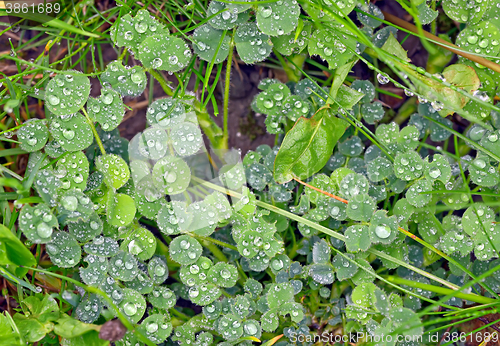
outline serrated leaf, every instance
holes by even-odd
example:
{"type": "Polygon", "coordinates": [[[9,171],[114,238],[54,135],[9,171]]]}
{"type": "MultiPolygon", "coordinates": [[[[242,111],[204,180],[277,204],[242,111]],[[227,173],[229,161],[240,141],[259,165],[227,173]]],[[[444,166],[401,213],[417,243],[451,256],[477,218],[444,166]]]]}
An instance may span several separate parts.
{"type": "Polygon", "coordinates": [[[312,253],[313,257],[313,262],[317,264],[326,263],[330,262],[331,251],[330,247],[324,239],[320,241],[315,243],[313,247],[312,253]]]}
{"type": "Polygon", "coordinates": [[[348,125],[345,121],[334,116],[328,108],[324,108],[319,111],[310,119],[300,118],[292,129],[286,134],[275,161],[274,178],[279,183],[284,183],[290,181],[295,176],[301,179],[305,179],[320,170],[326,163],[330,157],[334,147],[338,140],[343,134],[348,125]]]}
{"type": "Polygon", "coordinates": [[[134,279],[137,275],[139,271],[137,265],[137,261],[133,255],[129,253],[120,250],[117,254],[109,259],[109,271],[110,276],[122,281],[130,281],[134,279]]]}
{"type": "MultiPolygon", "coordinates": [[[[332,263],[335,268],[338,280],[342,281],[354,276],[358,270],[358,266],[339,254],[338,254],[333,258],[332,263]]],[[[354,260],[354,255],[350,254],[344,255],[350,258],[354,260]]]]}

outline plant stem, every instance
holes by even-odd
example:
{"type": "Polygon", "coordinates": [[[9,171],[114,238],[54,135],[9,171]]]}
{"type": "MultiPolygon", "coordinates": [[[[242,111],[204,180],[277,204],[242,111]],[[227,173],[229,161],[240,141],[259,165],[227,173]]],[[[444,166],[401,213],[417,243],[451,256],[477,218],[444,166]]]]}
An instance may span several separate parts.
{"type": "Polygon", "coordinates": [[[72,283],[77,286],[81,287],[88,292],[96,294],[102,297],[107,302],[114,312],[118,318],[127,329],[134,332],[138,336],[141,341],[145,343],[149,346],[156,346],[138,330],[135,330],[133,325],[125,316],[114,303],[113,301],[106,293],[99,289],[94,287],[88,286],[72,278],[68,277],[45,270],[41,269],[24,266],[19,266],[36,272],[39,272],[65,280],[72,283]]]}
{"type": "Polygon", "coordinates": [[[452,295],[459,298],[475,302],[481,304],[487,304],[492,303],[497,301],[495,299],[468,293],[459,292],[446,288],[418,282],[418,281],[409,280],[395,276],[387,276],[386,279],[391,282],[429,291],[443,295],[452,295]]]}
{"type": "Polygon", "coordinates": [[[97,143],[100,149],[102,155],[106,155],[106,153],[102,142],[98,134],[94,124],[92,120],[90,118],[88,114],[85,109],[86,108],[82,108],[82,110],[87,120],[87,121],[91,128],[97,143]]]}
{"type": "MultiPolygon", "coordinates": [[[[436,36],[426,31],[422,30],[422,34],[427,38],[431,40],[436,44],[456,54],[466,58],[477,63],[486,67],[496,72],[500,73],[500,65],[480,56],[465,51],[461,48],[436,36]]],[[[386,20],[391,23],[392,23],[413,33],[419,35],[419,29],[414,25],[409,23],[404,20],[386,12],[382,11],[386,20]]]]}
{"type": "MultiPolygon", "coordinates": [[[[282,209],[264,202],[257,200],[256,205],[284,216],[288,218],[304,224],[328,235],[345,242],[345,236],[326,227],[282,209]]],[[[371,253],[379,257],[384,258],[399,265],[407,268],[428,278],[448,287],[453,290],[459,290],[458,286],[427,272],[389,255],[381,251],[370,249],[367,252],[371,253]]],[[[399,227],[399,231],[409,236],[413,239],[421,244],[425,247],[439,255],[462,270],[473,279],[476,280],[476,276],[469,270],[452,258],[425,241],[417,237],[413,234],[399,227]]],[[[209,188],[232,196],[238,198],[242,198],[241,194],[224,188],[212,183],[203,180],[192,175],[192,180],[196,181],[209,188]]],[[[483,282],[477,282],[488,291],[496,296],[490,287],[483,282]]]]}
{"type": "MultiPolygon", "coordinates": [[[[289,81],[293,82],[297,82],[301,79],[299,75],[298,76],[295,70],[290,67],[290,66],[279,52],[274,48],[273,47],[273,52],[276,56],[281,64],[287,76],[289,81]]],[[[303,60],[305,60],[304,57],[303,60]]]]}
{"type": "Polygon", "coordinates": [[[229,54],[227,59],[226,68],[226,72],[224,86],[224,92],[223,115],[223,136],[222,141],[226,148],[228,147],[228,141],[229,137],[228,130],[228,116],[229,108],[228,110],[229,98],[230,80],[232,63],[234,51],[234,39],[232,38],[230,43],[229,54]]]}
{"type": "Polygon", "coordinates": [[[172,96],[173,94],[173,92],[169,85],[167,80],[166,80],[162,74],[157,71],[153,69],[147,69],[148,72],[157,80],[164,91],[167,95],[172,96]]]}

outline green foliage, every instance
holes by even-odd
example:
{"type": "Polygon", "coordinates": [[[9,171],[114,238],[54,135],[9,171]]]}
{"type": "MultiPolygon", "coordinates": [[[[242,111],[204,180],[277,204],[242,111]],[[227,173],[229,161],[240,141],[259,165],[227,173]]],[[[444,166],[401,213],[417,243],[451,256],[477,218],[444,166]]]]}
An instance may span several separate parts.
{"type": "MultiPolygon", "coordinates": [[[[498,73],[462,56],[457,64],[430,66],[437,54],[430,52],[428,72],[413,65],[391,25],[376,31],[384,16],[377,6],[352,0],[304,2],[278,0],[274,2],[208,2],[164,4],[155,17],[147,9],[125,3],[83,20],[78,17],[82,7],[75,7],[74,18],[80,27],[102,19],[111,24],[111,31],[96,30],[102,38],[79,42],[79,50],[111,40],[119,48],[117,60],[105,64],[92,56],[92,66],[80,59],[72,66],[73,46],[64,65],[46,64],[40,58],[28,64],[30,68],[42,64],[41,81],[34,77],[26,83],[25,71],[6,79],[1,95],[6,117],[1,130],[17,129],[17,140],[3,131],[5,145],[20,145],[4,150],[2,175],[0,243],[0,273],[8,282],[5,289],[9,304],[15,299],[19,306],[13,316],[0,314],[0,336],[6,344],[110,345],[101,338],[107,322],[118,317],[128,330],[116,345],[169,344],[204,346],[248,345],[253,341],[273,345],[272,336],[284,334],[282,345],[293,343],[292,332],[308,335],[313,322],[327,332],[362,332],[369,336],[396,335],[419,337],[427,330],[444,330],[443,321],[425,313],[443,303],[446,309],[490,302],[500,293],[500,281],[496,272],[479,281],[474,278],[498,266],[500,222],[498,213],[500,138],[500,116],[495,105],[500,80],[498,73]],[[289,82],[267,78],[260,81],[251,109],[266,116],[266,132],[276,136],[275,146],[261,145],[240,160],[239,150],[228,150],[228,109],[223,110],[224,131],[219,131],[207,111],[207,102],[217,105],[219,77],[225,73],[229,83],[233,60],[248,63],[282,64],[289,82]],[[169,97],[147,100],[146,120],[150,126],[128,142],[118,131],[126,110],[136,106],[126,97],[142,95],[147,85],[152,96],[155,78],[169,97]],[[33,112],[19,112],[28,95],[45,102],[46,119],[31,119],[33,112]],[[398,96],[394,88],[404,88],[407,97],[417,94],[418,106],[409,101],[396,112],[388,98],[398,96]],[[353,67],[359,59],[375,71],[375,81],[363,80],[353,67]],[[10,160],[15,151],[30,153],[24,172],[17,164],[25,159],[10,160]],[[100,82],[100,97],[90,97],[90,90],[100,82]],[[67,70],[80,64],[85,73],[67,70]],[[205,134],[215,150],[204,147],[205,134]],[[223,65],[235,48],[236,58],[223,65]],[[356,8],[358,22],[351,22],[352,12],[356,8]],[[196,92],[186,90],[193,78],[196,92]]],[[[444,14],[461,24],[455,43],[463,50],[497,61],[500,54],[498,8],[493,2],[442,1],[444,14]]],[[[411,11],[425,25],[436,20],[440,3],[429,5],[422,1],[412,1],[411,11]]],[[[75,28],[68,24],[55,40],[71,39],[75,28]]],[[[467,315],[476,318],[479,310],[471,309],[467,315]]]]}
{"type": "Polygon", "coordinates": [[[287,135],[284,140],[276,159],[274,169],[274,177],[277,182],[284,183],[289,181],[296,177],[300,179],[306,178],[321,169],[325,164],[338,140],[343,134],[346,128],[345,120],[336,117],[326,108],[316,113],[311,119],[301,118],[287,135]],[[313,167],[310,163],[314,163],[313,167]]]}

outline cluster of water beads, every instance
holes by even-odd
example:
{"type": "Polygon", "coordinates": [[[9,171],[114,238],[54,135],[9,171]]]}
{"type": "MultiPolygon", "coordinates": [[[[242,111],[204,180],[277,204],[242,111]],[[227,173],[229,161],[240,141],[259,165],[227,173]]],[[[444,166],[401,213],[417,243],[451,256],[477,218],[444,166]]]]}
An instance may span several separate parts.
{"type": "Polygon", "coordinates": [[[270,53],[273,47],[268,43],[269,37],[260,31],[255,23],[246,23],[239,26],[236,31],[235,42],[238,54],[243,61],[247,63],[253,63],[263,61],[270,53]]]}
{"type": "Polygon", "coordinates": [[[248,17],[248,12],[239,12],[236,7],[231,8],[226,4],[221,2],[215,1],[211,1],[207,10],[211,17],[213,17],[209,19],[209,24],[215,28],[221,30],[228,30],[234,28],[237,24],[245,22],[248,17]]]}
{"type": "Polygon", "coordinates": [[[46,246],[46,250],[50,257],[52,262],[58,266],[64,268],[69,268],[73,267],[79,263],[81,256],[81,250],[79,245],[75,238],[71,234],[64,232],[56,232],[52,235],[52,239],[46,246]]]}
{"type": "Polygon", "coordinates": [[[46,124],[44,120],[35,119],[31,119],[23,123],[25,124],[17,131],[17,135],[18,139],[21,143],[22,149],[31,152],[39,150],[44,147],[48,139],[48,130],[46,124]]]}
{"type": "Polygon", "coordinates": [[[213,58],[215,64],[223,62],[227,58],[229,51],[229,47],[230,37],[226,35],[222,40],[222,44],[219,44],[224,31],[215,29],[206,23],[205,25],[199,27],[194,31],[193,36],[194,41],[193,48],[195,52],[199,57],[198,58],[211,62],[213,58]],[[217,56],[214,55],[217,51],[217,56]]]}
{"type": "Polygon", "coordinates": [[[172,128],[171,136],[172,144],[176,152],[181,156],[188,156],[193,155],[201,148],[202,142],[202,136],[200,128],[196,125],[192,123],[185,122],[177,125],[172,128]]]}
{"type": "Polygon", "coordinates": [[[69,71],[73,74],[58,74],[53,78],[48,83],[45,95],[47,103],[51,112],[59,116],[68,115],[77,112],[86,102],[90,93],[90,82],[88,77],[82,75],[82,73],[77,71],[69,71]]]}
{"type": "Polygon", "coordinates": [[[45,243],[50,240],[55,227],[58,227],[58,223],[56,217],[51,212],[48,206],[44,204],[39,204],[33,207],[26,205],[22,210],[20,215],[19,224],[20,228],[29,240],[34,243],[45,243]]]}
{"type": "Polygon", "coordinates": [[[68,151],[76,151],[85,149],[91,145],[93,140],[93,136],[92,131],[85,118],[81,113],[75,113],[52,120],[50,129],[51,133],[61,146],[64,149],[68,151]]]}
{"type": "Polygon", "coordinates": [[[273,36],[288,34],[297,27],[299,14],[300,14],[300,8],[296,0],[288,1],[278,0],[277,2],[269,3],[258,7],[257,16],[257,24],[262,31],[267,34],[273,36]]]}
{"type": "Polygon", "coordinates": [[[192,52],[184,41],[180,38],[164,34],[162,35],[156,35],[147,37],[138,47],[139,53],[139,58],[145,67],[151,67],[155,69],[164,70],[171,72],[177,72],[184,68],[188,63],[192,56],[192,52]]]}

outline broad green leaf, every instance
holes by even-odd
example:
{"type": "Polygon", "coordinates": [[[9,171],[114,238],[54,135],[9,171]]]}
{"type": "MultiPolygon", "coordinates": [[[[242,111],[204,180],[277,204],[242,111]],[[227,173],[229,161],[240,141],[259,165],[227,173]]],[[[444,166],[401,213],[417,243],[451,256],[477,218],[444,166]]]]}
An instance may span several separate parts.
{"type": "Polygon", "coordinates": [[[285,303],[293,300],[294,296],[294,292],[293,288],[290,283],[286,282],[287,283],[275,284],[270,285],[267,295],[267,300],[269,308],[272,309],[279,307],[285,303]]]}
{"type": "Polygon", "coordinates": [[[138,228],[129,234],[120,245],[120,249],[126,251],[140,259],[140,260],[145,261],[152,257],[156,249],[156,239],[154,235],[148,230],[144,228],[138,228]]]}
{"type": "Polygon", "coordinates": [[[243,327],[240,322],[238,317],[232,314],[227,314],[222,317],[219,321],[218,326],[218,331],[222,336],[225,339],[229,341],[234,341],[238,339],[243,333],[243,327]]]}
{"type": "Polygon", "coordinates": [[[121,122],[124,116],[125,112],[124,104],[120,95],[118,92],[112,89],[102,88],[101,91],[101,96],[98,98],[89,98],[87,105],[87,110],[91,118],[96,120],[104,131],[111,131],[117,127],[121,122]]]}
{"type": "Polygon", "coordinates": [[[73,235],[78,241],[82,242],[86,242],[91,240],[102,233],[103,227],[102,221],[96,213],[92,213],[88,219],[88,220],[79,219],[74,222],[68,222],[67,224],[69,233],[73,235]]]}
{"type": "Polygon", "coordinates": [[[111,38],[116,46],[121,47],[126,46],[136,52],[140,44],[148,37],[159,34],[169,35],[169,31],[165,27],[165,26],[152,17],[149,11],[143,9],[138,11],[136,17],[131,17],[130,14],[126,14],[116,21],[111,30],[111,38]]]}
{"type": "Polygon", "coordinates": [[[133,323],[137,323],[143,316],[145,312],[146,308],[146,302],[142,295],[136,291],[131,289],[126,288],[122,291],[124,291],[124,298],[119,306],[120,311],[125,314],[126,317],[133,323]]]}
{"type": "Polygon", "coordinates": [[[46,89],[45,96],[46,103],[45,104],[52,113],[61,117],[76,113],[86,103],[90,93],[90,81],[88,77],[77,71],[66,71],[72,74],[58,74],[53,78],[49,82],[46,89]]]}
{"type": "Polygon", "coordinates": [[[160,70],[165,70],[171,72],[176,72],[181,70],[187,66],[192,55],[191,51],[183,39],[163,34],[148,37],[138,46],[139,55],[138,57],[145,67],[160,70]]]}
{"type": "Polygon", "coordinates": [[[147,77],[141,66],[125,67],[123,66],[121,61],[115,60],[108,64],[105,71],[100,76],[102,82],[105,87],[110,87],[115,90],[123,96],[138,96],[144,91],[147,83],[147,77]]]}
{"type": "Polygon", "coordinates": [[[133,255],[124,251],[119,251],[117,254],[109,259],[109,271],[110,276],[122,281],[131,281],[137,276],[138,272],[137,261],[133,255]]]}
{"type": "Polygon", "coordinates": [[[59,317],[59,307],[57,301],[52,297],[48,295],[41,296],[30,296],[21,301],[21,305],[23,312],[31,318],[35,318],[43,323],[57,320],[59,317]]]}
{"type": "Polygon", "coordinates": [[[46,120],[34,119],[30,119],[24,123],[22,127],[18,130],[17,135],[20,145],[22,149],[28,152],[32,152],[37,151],[43,148],[47,142],[49,133],[46,124],[46,120]]]}
{"type": "Polygon", "coordinates": [[[76,309],[75,310],[75,314],[77,318],[81,321],[85,323],[92,323],[96,321],[99,317],[103,307],[100,297],[95,294],[87,294],[85,298],[81,300],[76,309]]]}
{"type": "Polygon", "coordinates": [[[461,23],[474,24],[481,20],[485,12],[488,8],[487,1],[483,2],[473,1],[475,2],[469,2],[465,0],[443,0],[442,5],[443,9],[448,17],[451,19],[461,23]]]}
{"type": "Polygon", "coordinates": [[[310,55],[318,55],[327,61],[330,69],[334,69],[345,64],[353,58],[353,51],[360,53],[359,44],[354,36],[346,29],[339,26],[330,26],[332,27],[319,29],[313,32],[308,45],[308,51],[310,55]]]}
{"type": "Polygon", "coordinates": [[[468,234],[472,239],[474,243],[474,252],[477,258],[482,261],[487,260],[494,256],[500,248],[499,234],[500,230],[499,224],[495,224],[494,221],[495,214],[492,209],[480,203],[475,203],[477,204],[468,208],[463,215],[462,222],[464,232],[468,234]]]}
{"type": "Polygon", "coordinates": [[[58,228],[59,226],[57,219],[52,213],[47,205],[41,203],[31,207],[30,205],[26,205],[22,208],[19,219],[19,227],[29,241],[33,243],[46,243],[50,241],[54,228],[58,228]]]}
{"type": "Polygon", "coordinates": [[[251,64],[262,61],[268,57],[272,49],[272,45],[268,42],[270,37],[260,31],[255,23],[246,23],[238,26],[234,40],[238,54],[241,60],[247,64],[251,64]]]}
{"type": "Polygon", "coordinates": [[[189,289],[188,294],[189,299],[194,303],[198,305],[203,306],[207,305],[213,302],[219,298],[222,293],[220,289],[214,284],[210,283],[206,283],[198,286],[194,286],[189,289]]]}
{"type": "Polygon", "coordinates": [[[195,263],[197,259],[201,256],[202,250],[202,246],[197,240],[192,237],[188,235],[182,235],[177,237],[170,243],[169,248],[169,252],[172,259],[177,262],[184,265],[195,263]]]}
{"type": "Polygon", "coordinates": [[[141,323],[138,330],[142,332],[148,339],[157,344],[164,342],[167,338],[172,332],[172,324],[169,320],[169,316],[161,314],[151,314],[145,319],[141,323]]]}
{"type": "Polygon", "coordinates": [[[61,181],[61,186],[64,190],[73,189],[85,190],[87,184],[87,180],[89,176],[89,163],[84,153],[80,151],[77,151],[72,153],[68,153],[57,161],[56,168],[54,172],[55,176],[61,181]]]}
{"type": "Polygon", "coordinates": [[[168,277],[169,274],[168,267],[164,258],[158,256],[154,256],[148,263],[148,269],[147,267],[148,272],[154,283],[159,284],[163,283],[168,277]]]}
{"type": "Polygon", "coordinates": [[[216,65],[222,62],[227,58],[229,51],[230,36],[224,33],[224,31],[215,29],[211,26],[206,24],[199,27],[194,31],[193,36],[194,41],[193,46],[194,52],[201,59],[211,63],[213,60],[216,65]]]}
{"type": "Polygon", "coordinates": [[[305,22],[302,29],[298,28],[296,29],[301,31],[299,32],[293,31],[290,33],[271,37],[274,47],[280,54],[288,56],[292,54],[298,54],[302,52],[306,47],[309,41],[309,38],[312,30],[312,26],[310,22],[305,22]]]}
{"type": "Polygon", "coordinates": [[[55,321],[56,323],[54,327],[54,333],[64,338],[70,339],[81,335],[93,330],[99,332],[100,326],[92,324],[84,323],[75,319],[71,317],[66,314],[61,314],[61,317],[55,321]]]}
{"type": "Polygon", "coordinates": [[[363,225],[352,225],[346,229],[345,234],[346,241],[345,242],[347,250],[351,252],[366,251],[370,247],[371,243],[369,228],[363,225]]]}
{"type": "Polygon", "coordinates": [[[163,286],[155,287],[152,292],[148,295],[147,300],[155,307],[161,309],[167,309],[171,308],[175,305],[177,298],[173,291],[163,286]]]}
{"type": "Polygon", "coordinates": [[[374,199],[366,193],[361,193],[363,194],[358,194],[352,197],[347,205],[346,213],[348,218],[358,221],[365,221],[365,222],[369,221],[372,215],[376,208],[376,203],[374,199]]]}
{"type": "Polygon", "coordinates": [[[177,157],[171,156],[166,156],[158,161],[153,168],[153,181],[156,187],[165,194],[172,195],[180,194],[186,190],[190,183],[191,179],[191,171],[185,161],[177,157]]]}
{"type": "Polygon", "coordinates": [[[116,255],[119,251],[119,247],[117,241],[111,238],[99,236],[93,239],[92,242],[89,242],[84,245],[84,250],[86,253],[98,256],[109,257],[116,255]]]}
{"type": "Polygon", "coordinates": [[[258,26],[261,31],[268,35],[273,36],[288,34],[297,27],[300,12],[300,8],[296,0],[289,0],[291,1],[270,2],[262,5],[258,5],[256,13],[256,21],[258,26]]]}
{"type": "Polygon", "coordinates": [[[309,267],[309,274],[313,279],[315,281],[318,283],[326,285],[333,283],[335,277],[334,274],[334,269],[331,264],[327,263],[329,264],[314,264],[309,267]]]}
{"type": "Polygon", "coordinates": [[[185,122],[173,126],[170,134],[172,142],[172,146],[174,147],[176,153],[183,157],[193,155],[197,153],[201,147],[203,143],[202,135],[200,129],[197,125],[190,122],[185,122]]]}
{"type": "Polygon", "coordinates": [[[330,247],[324,239],[320,241],[315,243],[313,247],[312,253],[313,257],[313,262],[317,264],[326,263],[330,262],[331,251],[330,247]]]}
{"type": "Polygon", "coordinates": [[[98,287],[102,283],[106,276],[108,269],[108,260],[104,257],[93,255],[87,255],[83,260],[89,264],[86,268],[82,267],[79,268],[80,272],[80,277],[84,283],[90,286],[98,287]]]}
{"type": "Polygon", "coordinates": [[[113,188],[118,189],[124,185],[128,181],[130,177],[130,173],[129,168],[126,162],[120,157],[116,155],[110,154],[99,156],[96,161],[96,166],[99,171],[103,173],[104,177],[104,180],[108,186],[113,188]]]}
{"type": "MultiPolygon", "coordinates": [[[[354,276],[358,270],[358,266],[339,254],[338,254],[333,258],[332,263],[335,268],[338,280],[342,281],[354,276]]],[[[354,255],[350,254],[346,254],[349,258],[354,259],[354,255]]]]}
{"type": "Polygon", "coordinates": [[[78,112],[74,114],[65,116],[66,117],[52,120],[50,130],[51,133],[64,150],[73,152],[82,150],[87,148],[92,144],[94,137],[90,126],[84,116],[78,112]]]}
{"type": "Polygon", "coordinates": [[[52,262],[56,265],[62,268],[71,268],[79,264],[81,257],[81,250],[80,246],[74,236],[68,233],[64,232],[54,232],[52,239],[46,246],[47,253],[48,253],[52,262]]]}
{"type": "Polygon", "coordinates": [[[305,179],[320,170],[326,163],[332,154],[334,146],[343,134],[347,127],[347,123],[343,120],[334,116],[328,108],[323,108],[316,113],[311,119],[300,118],[292,129],[286,134],[275,161],[274,178],[279,183],[284,183],[289,181],[296,177],[300,179],[305,179]]]}
{"type": "Polygon", "coordinates": [[[124,194],[118,193],[115,194],[109,193],[107,204],[107,219],[110,224],[117,227],[129,225],[134,219],[136,213],[136,209],[134,200],[129,196],[124,194]]]}

